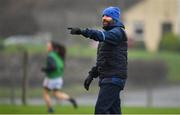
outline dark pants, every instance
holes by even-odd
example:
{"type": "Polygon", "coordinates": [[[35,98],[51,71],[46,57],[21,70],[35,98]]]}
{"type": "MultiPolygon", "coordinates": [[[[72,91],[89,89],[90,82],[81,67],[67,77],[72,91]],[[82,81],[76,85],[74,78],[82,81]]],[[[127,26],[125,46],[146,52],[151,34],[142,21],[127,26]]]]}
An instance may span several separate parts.
{"type": "Polygon", "coordinates": [[[98,97],[95,108],[95,114],[121,114],[121,110],[120,105],[121,104],[120,99],[120,94],[121,88],[119,86],[109,83],[105,84],[101,84],[100,86],[100,89],[98,97]]]}

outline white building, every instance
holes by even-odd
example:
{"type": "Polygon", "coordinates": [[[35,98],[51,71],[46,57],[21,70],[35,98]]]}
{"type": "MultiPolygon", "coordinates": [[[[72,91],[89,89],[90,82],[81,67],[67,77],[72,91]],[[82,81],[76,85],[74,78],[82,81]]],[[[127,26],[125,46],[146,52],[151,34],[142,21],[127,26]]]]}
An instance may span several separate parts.
{"type": "Polygon", "coordinates": [[[145,42],[146,47],[148,51],[152,52],[156,52],[158,49],[159,44],[162,37],[166,32],[172,32],[176,34],[180,34],[180,0],[143,0],[143,1],[135,5],[128,10],[124,13],[124,19],[127,30],[128,35],[129,37],[134,39],[135,40],[141,40],[145,42]]]}

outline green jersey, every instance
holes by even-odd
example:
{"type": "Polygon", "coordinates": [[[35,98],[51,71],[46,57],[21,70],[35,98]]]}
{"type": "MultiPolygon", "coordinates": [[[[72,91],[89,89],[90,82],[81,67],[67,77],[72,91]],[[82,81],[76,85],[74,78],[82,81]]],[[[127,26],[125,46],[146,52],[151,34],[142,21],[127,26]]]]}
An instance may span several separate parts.
{"type": "Polygon", "coordinates": [[[64,74],[64,63],[63,59],[59,56],[57,52],[53,51],[49,53],[48,56],[49,57],[53,59],[55,63],[56,68],[54,68],[56,69],[52,71],[47,73],[48,78],[52,79],[55,78],[62,77],[64,74]]]}

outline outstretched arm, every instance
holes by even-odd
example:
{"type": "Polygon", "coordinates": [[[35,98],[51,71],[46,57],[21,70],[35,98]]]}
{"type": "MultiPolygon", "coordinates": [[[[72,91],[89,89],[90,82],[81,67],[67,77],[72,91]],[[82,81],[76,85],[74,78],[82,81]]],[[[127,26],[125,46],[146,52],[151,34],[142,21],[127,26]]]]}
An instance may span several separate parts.
{"type": "Polygon", "coordinates": [[[46,73],[54,71],[56,68],[56,64],[54,60],[52,59],[54,58],[48,57],[47,60],[47,64],[45,68],[42,68],[42,72],[43,71],[46,73]]]}
{"type": "Polygon", "coordinates": [[[123,28],[118,27],[108,31],[99,31],[101,30],[88,29],[82,30],[78,28],[68,28],[72,31],[70,33],[74,35],[80,35],[80,34],[87,38],[88,38],[92,39],[96,41],[109,43],[115,45],[120,44],[118,43],[125,40],[125,37],[123,36],[124,32],[125,31],[121,29],[123,28]]]}

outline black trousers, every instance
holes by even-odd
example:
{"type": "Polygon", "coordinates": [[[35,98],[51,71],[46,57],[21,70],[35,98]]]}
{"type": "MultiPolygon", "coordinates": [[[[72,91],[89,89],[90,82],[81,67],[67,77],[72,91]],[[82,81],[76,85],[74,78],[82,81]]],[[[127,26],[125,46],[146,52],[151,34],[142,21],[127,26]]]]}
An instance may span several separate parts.
{"type": "Polygon", "coordinates": [[[121,114],[121,110],[120,105],[121,107],[120,95],[121,87],[118,86],[110,83],[106,83],[108,84],[102,84],[100,85],[100,89],[98,97],[95,108],[95,114],[121,114]]]}

